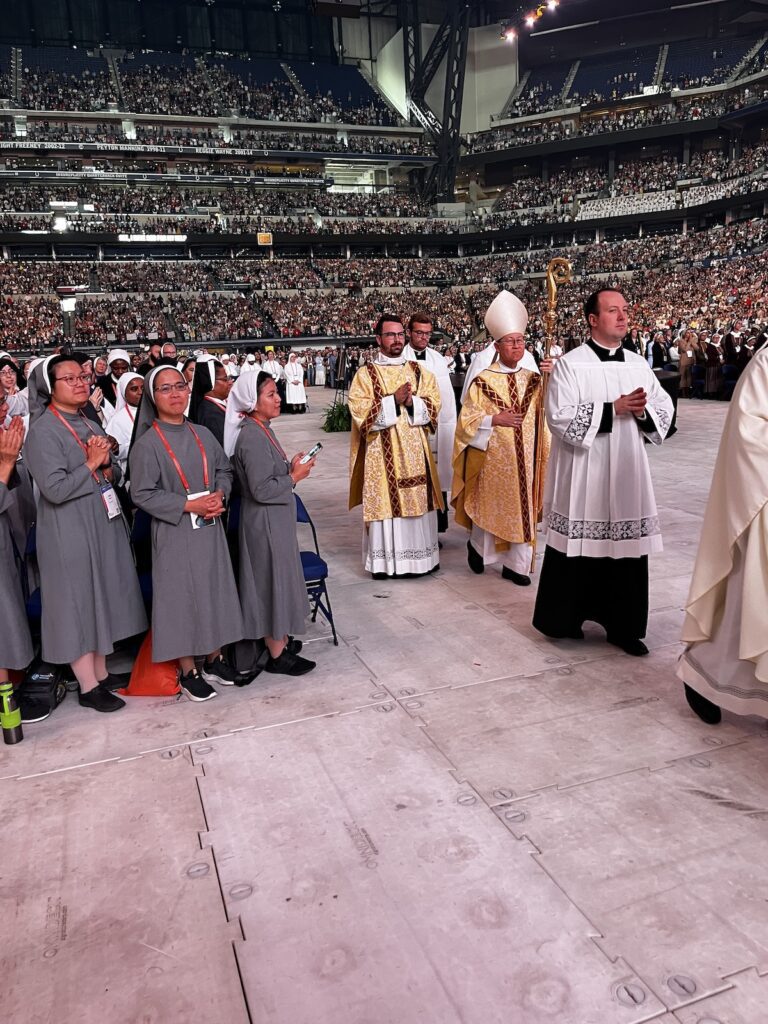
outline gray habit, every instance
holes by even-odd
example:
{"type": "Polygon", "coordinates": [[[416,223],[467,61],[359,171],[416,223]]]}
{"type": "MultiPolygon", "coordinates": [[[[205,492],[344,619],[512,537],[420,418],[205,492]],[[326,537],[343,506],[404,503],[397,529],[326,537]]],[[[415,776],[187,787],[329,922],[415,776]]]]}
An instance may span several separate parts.
{"type": "MultiPolygon", "coordinates": [[[[241,611],[224,530],[220,518],[211,526],[193,529],[190,515],[184,511],[187,495],[180,478],[156,431],[150,428],[135,443],[129,456],[132,501],[152,517],[152,571],[153,593],[152,626],[154,662],[169,661],[183,657],[207,655],[225,645],[243,639],[241,611]]],[[[205,490],[201,453],[186,421],[182,424],[158,423],[186,476],[193,494],[205,490]]],[[[221,490],[228,498],[232,482],[232,468],[220,445],[206,427],[195,425],[195,429],[207,454],[210,491],[221,490]]]]}
{"type": "MultiPolygon", "coordinates": [[[[122,515],[110,521],[102,499],[100,488],[86,464],[84,453],[64,425],[47,409],[30,427],[24,450],[26,464],[39,490],[36,533],[42,609],[42,653],[45,660],[59,664],[70,663],[87,653],[110,654],[116,642],[142,632],[148,627],[130,544],[127,525],[122,515]]],[[[92,432],[103,436],[100,426],[90,423],[91,431],[81,416],[61,413],[84,444],[92,432]]]]}
{"type": "Polygon", "coordinates": [[[0,481],[0,623],[0,668],[21,670],[32,662],[33,650],[26,614],[19,571],[14,555],[9,514],[14,500],[7,486],[0,481]]]}
{"type": "Polygon", "coordinates": [[[240,553],[240,589],[246,637],[253,640],[267,636],[279,639],[288,634],[304,634],[310,608],[300,558],[296,533],[296,510],[288,464],[258,424],[246,418],[240,430],[232,460],[242,489],[239,531],[240,553]]]}

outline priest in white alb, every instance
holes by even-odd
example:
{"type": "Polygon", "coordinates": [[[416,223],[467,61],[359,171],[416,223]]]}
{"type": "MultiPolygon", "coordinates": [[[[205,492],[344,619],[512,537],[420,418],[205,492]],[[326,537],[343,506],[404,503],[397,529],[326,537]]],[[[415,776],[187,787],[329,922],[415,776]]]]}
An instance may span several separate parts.
{"type": "Polygon", "coordinates": [[[428,438],[438,423],[440,395],[436,377],[420,363],[404,358],[405,330],[400,318],[384,313],[374,329],[379,348],[376,359],[358,368],[349,390],[349,406],[352,419],[350,508],[363,504],[363,566],[376,578],[419,576],[439,568],[436,510],[442,507],[441,489],[428,438]]]}
{"type": "Polygon", "coordinates": [[[410,317],[408,325],[408,343],[404,350],[406,359],[420,361],[435,375],[440,393],[441,404],[436,431],[430,438],[431,451],[436,459],[444,508],[437,511],[438,533],[444,533],[448,527],[447,503],[453,477],[453,448],[457,419],[456,402],[447,361],[442,354],[429,347],[429,342],[434,329],[433,319],[426,313],[417,313],[410,317]]]}
{"type": "Polygon", "coordinates": [[[543,529],[546,547],[532,624],[548,637],[582,639],[582,624],[589,619],[604,627],[608,642],[637,657],[648,653],[644,643],[648,614],[648,555],[662,550],[661,532],[644,440],[661,445],[673,420],[673,404],[643,358],[621,347],[628,328],[628,305],[622,293],[612,289],[600,289],[588,297],[584,310],[592,337],[556,361],[546,400],[546,417],[553,437],[545,485],[543,529]]]}
{"type": "Polygon", "coordinates": [[[676,673],[683,680],[688,704],[702,720],[712,725],[720,721],[722,708],[739,715],[757,715],[768,719],[768,347],[762,348],[753,356],[741,377],[732,396],[717,457],[687,604],[682,637],[687,644],[676,673]]]}

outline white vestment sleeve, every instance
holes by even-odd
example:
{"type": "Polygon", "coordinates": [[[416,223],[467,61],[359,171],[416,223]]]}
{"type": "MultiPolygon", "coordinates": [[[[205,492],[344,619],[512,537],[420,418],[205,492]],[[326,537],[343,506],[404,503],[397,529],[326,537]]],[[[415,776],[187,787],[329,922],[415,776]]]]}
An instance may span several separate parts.
{"type": "Polygon", "coordinates": [[[469,443],[471,447],[478,449],[482,451],[487,451],[491,436],[492,428],[492,415],[485,416],[472,440],[469,443]]]}
{"type": "Polygon", "coordinates": [[[412,426],[428,426],[431,422],[430,415],[424,402],[417,395],[412,395],[412,407],[410,410],[406,408],[406,413],[412,426]]]}
{"type": "Polygon", "coordinates": [[[648,375],[646,414],[653,422],[655,429],[644,431],[644,435],[651,443],[659,445],[663,442],[671,425],[674,413],[674,406],[671,398],[662,388],[652,370],[648,375]]]}
{"type": "Polygon", "coordinates": [[[546,400],[546,418],[551,431],[564,442],[578,448],[589,449],[592,445],[600,427],[604,407],[600,402],[579,403],[579,390],[575,373],[565,362],[557,361],[550,377],[546,400]]]}
{"type": "Polygon", "coordinates": [[[378,415],[371,428],[374,432],[389,428],[395,424],[398,418],[396,405],[394,395],[387,395],[382,400],[381,407],[378,415]]]}

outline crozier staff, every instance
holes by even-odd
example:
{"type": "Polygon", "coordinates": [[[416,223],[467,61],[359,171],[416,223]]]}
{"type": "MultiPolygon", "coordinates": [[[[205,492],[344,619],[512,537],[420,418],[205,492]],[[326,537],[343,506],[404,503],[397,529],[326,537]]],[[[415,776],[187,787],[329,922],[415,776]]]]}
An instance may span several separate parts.
{"type": "Polygon", "coordinates": [[[119,481],[119,469],[111,465],[111,443],[99,425],[87,420],[82,411],[89,398],[89,378],[79,363],[66,356],[49,357],[34,369],[31,384],[30,428],[24,450],[27,465],[38,489],[36,533],[42,608],[42,654],[46,661],[71,665],[80,687],[79,704],[103,712],[119,710],[125,703],[110,691],[123,683],[107,672],[106,658],[117,642],[145,631],[147,623],[125,522],[113,485],[119,481]]]}
{"type": "Polygon", "coordinates": [[[191,701],[205,701],[217,695],[210,683],[233,685],[237,676],[223,658],[220,648],[243,637],[241,611],[221,518],[232,484],[232,469],[220,445],[205,427],[189,423],[184,414],[190,392],[183,372],[171,367],[159,367],[148,374],[129,458],[132,500],[152,517],[152,649],[155,662],[178,660],[181,667],[180,685],[191,701]],[[196,668],[195,657],[206,657],[201,676],[196,668]]]}

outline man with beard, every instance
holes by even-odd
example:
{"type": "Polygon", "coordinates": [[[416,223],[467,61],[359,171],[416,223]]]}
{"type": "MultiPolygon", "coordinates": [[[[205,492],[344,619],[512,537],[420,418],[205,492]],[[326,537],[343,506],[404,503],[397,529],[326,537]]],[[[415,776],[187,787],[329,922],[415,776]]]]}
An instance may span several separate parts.
{"type": "Polygon", "coordinates": [[[365,568],[375,579],[421,575],[434,571],[439,565],[436,510],[442,508],[441,488],[428,437],[437,427],[441,397],[435,376],[418,362],[405,359],[405,330],[399,317],[383,313],[374,329],[379,351],[375,359],[357,369],[349,393],[349,406],[352,418],[350,508],[363,504],[365,568]]]}

